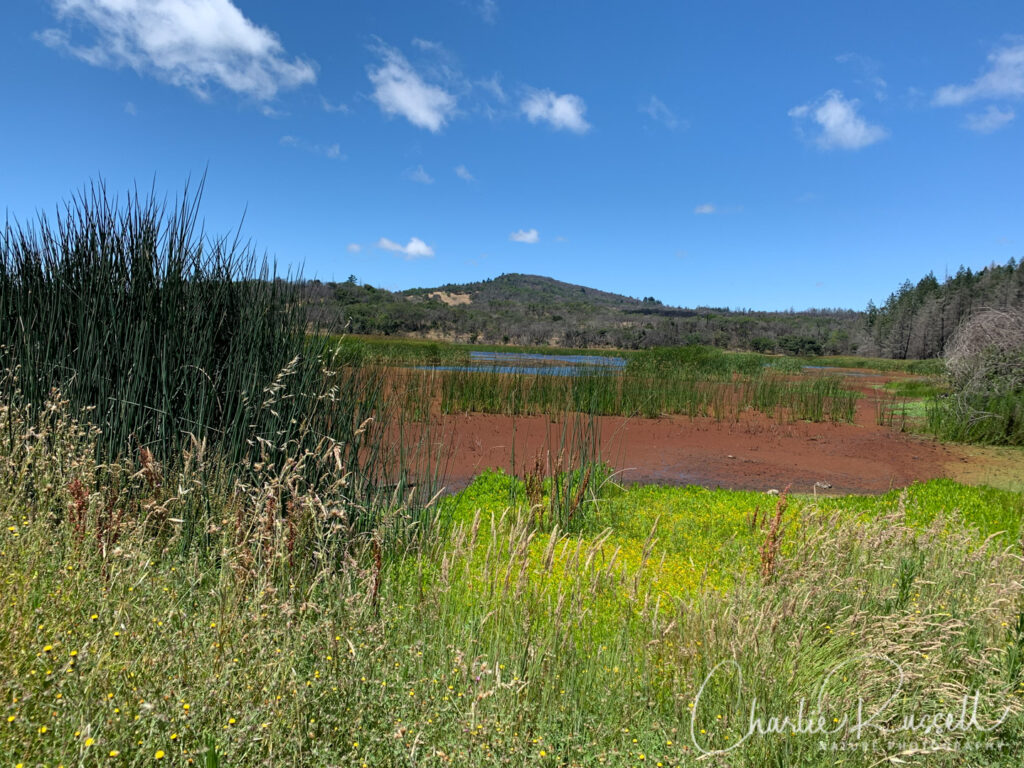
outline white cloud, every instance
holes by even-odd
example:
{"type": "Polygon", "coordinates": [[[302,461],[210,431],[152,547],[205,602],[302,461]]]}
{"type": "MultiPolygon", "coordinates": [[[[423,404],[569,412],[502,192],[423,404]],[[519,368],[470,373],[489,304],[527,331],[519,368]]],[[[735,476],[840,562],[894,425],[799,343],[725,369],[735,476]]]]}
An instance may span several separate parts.
{"type": "Polygon", "coordinates": [[[491,24],[496,23],[499,9],[497,0],[480,0],[477,9],[482,18],[486,23],[491,24]]]}
{"type": "Polygon", "coordinates": [[[556,95],[552,90],[537,90],[531,89],[520,104],[520,108],[532,124],[543,120],[559,130],[565,129],[580,134],[586,133],[591,127],[584,117],[586,106],[582,98],[573,94],[556,95]]]}
{"type": "Polygon", "coordinates": [[[651,119],[662,123],[671,130],[673,130],[682,125],[685,127],[685,122],[681,122],[671,110],[656,96],[652,95],[648,103],[642,106],[640,110],[650,116],[651,119]]]}
{"type": "Polygon", "coordinates": [[[485,80],[481,80],[477,82],[478,86],[487,91],[497,100],[502,103],[506,102],[507,97],[501,84],[499,75],[495,74],[485,80]]]}
{"type": "Polygon", "coordinates": [[[340,149],[340,145],[336,143],[324,146],[319,144],[314,144],[292,135],[284,135],[279,138],[279,143],[283,146],[293,147],[311,153],[321,155],[333,160],[347,160],[347,156],[343,154],[340,149]]]}
{"type": "Polygon", "coordinates": [[[117,68],[127,66],[142,74],[151,74],[174,85],[187,88],[202,98],[209,98],[211,86],[216,84],[235,92],[261,100],[272,100],[279,91],[314,82],[317,77],[313,65],[298,58],[289,60],[277,36],[268,29],[255,25],[229,0],[51,0],[59,20],[79,22],[95,31],[93,45],[73,45],[69,32],[63,29],[45,29],[35,37],[49,47],[65,51],[92,65],[117,68]]]}
{"type": "Polygon", "coordinates": [[[472,182],[476,179],[466,167],[465,165],[458,165],[454,170],[455,174],[460,178],[468,182],[472,182]]]}
{"type": "Polygon", "coordinates": [[[974,132],[985,134],[993,133],[1006,125],[1015,118],[1015,111],[1010,108],[1003,110],[993,105],[989,105],[985,112],[966,114],[966,127],[974,132]]]}
{"type": "Polygon", "coordinates": [[[132,116],[137,116],[137,110],[136,105],[130,101],[125,103],[124,108],[124,112],[132,116]]]}
{"type": "Polygon", "coordinates": [[[954,106],[981,99],[1018,98],[1024,96],[1024,42],[1016,45],[997,49],[988,55],[989,69],[968,85],[947,85],[940,88],[935,92],[932,103],[938,106],[954,106]]]}
{"type": "Polygon", "coordinates": [[[371,97],[385,114],[403,116],[414,125],[437,133],[456,112],[457,98],[440,86],[427,83],[416,71],[398,50],[384,46],[378,46],[377,50],[384,62],[378,66],[369,68],[368,76],[375,89],[371,97]]]}
{"type": "Polygon", "coordinates": [[[510,234],[509,239],[510,241],[519,243],[534,244],[539,241],[539,234],[537,229],[533,228],[532,229],[526,230],[521,229],[510,234]]]}
{"type": "Polygon", "coordinates": [[[432,184],[434,180],[425,170],[421,164],[414,169],[408,172],[408,178],[416,183],[427,184],[432,184]]]}
{"type": "Polygon", "coordinates": [[[353,254],[357,254],[361,252],[362,248],[361,244],[355,243],[351,243],[347,245],[346,249],[349,253],[353,254]]]}
{"type": "Polygon", "coordinates": [[[382,238],[377,242],[377,247],[381,249],[393,252],[402,253],[407,260],[433,257],[435,254],[434,250],[423,241],[416,237],[412,237],[408,243],[404,246],[387,238],[382,238]]]}
{"type": "Polygon", "coordinates": [[[820,102],[798,106],[789,110],[788,115],[798,121],[809,118],[821,128],[814,141],[823,149],[838,148],[856,150],[870,145],[888,137],[888,132],[882,126],[870,124],[858,114],[859,101],[855,99],[847,100],[839,90],[829,90],[820,102]]]}
{"type": "Polygon", "coordinates": [[[836,63],[852,65],[855,69],[859,70],[862,78],[854,82],[863,85],[868,85],[873,88],[875,98],[880,101],[885,101],[888,96],[887,90],[888,84],[879,74],[881,68],[879,63],[870,57],[857,53],[845,53],[835,57],[836,63]]]}
{"type": "Polygon", "coordinates": [[[346,114],[352,112],[349,106],[343,103],[333,104],[323,97],[321,97],[321,103],[324,110],[329,113],[339,113],[346,114]]]}
{"type": "Polygon", "coordinates": [[[708,215],[713,214],[717,211],[715,205],[709,203],[699,205],[694,209],[694,213],[698,215],[708,215]]]}

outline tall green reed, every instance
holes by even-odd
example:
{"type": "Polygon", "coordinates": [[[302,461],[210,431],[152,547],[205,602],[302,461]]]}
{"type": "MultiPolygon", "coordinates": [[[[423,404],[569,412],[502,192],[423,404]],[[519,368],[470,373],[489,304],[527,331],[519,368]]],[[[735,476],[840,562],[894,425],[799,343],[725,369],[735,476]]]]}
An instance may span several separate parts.
{"type": "Polygon", "coordinates": [[[309,335],[298,275],[278,275],[274,264],[240,237],[208,237],[200,218],[203,181],[171,205],[135,190],[120,198],[112,196],[100,180],[73,196],[52,219],[41,213],[33,223],[6,222],[0,242],[0,367],[0,391],[9,403],[18,400],[41,406],[56,388],[72,410],[98,426],[97,458],[107,461],[148,451],[161,461],[174,462],[196,447],[233,477],[315,456],[302,464],[307,482],[315,483],[345,473],[350,496],[366,499],[400,472],[383,441],[389,406],[383,399],[380,370],[344,356],[327,334],[309,335]]]}

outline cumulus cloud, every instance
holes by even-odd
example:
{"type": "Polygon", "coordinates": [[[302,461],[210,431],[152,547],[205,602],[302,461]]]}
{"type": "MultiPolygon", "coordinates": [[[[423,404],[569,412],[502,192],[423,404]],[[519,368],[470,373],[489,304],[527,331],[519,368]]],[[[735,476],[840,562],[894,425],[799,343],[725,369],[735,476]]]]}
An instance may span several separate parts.
{"type": "Polygon", "coordinates": [[[820,128],[813,140],[823,149],[860,149],[882,140],[888,136],[888,132],[882,126],[870,124],[858,114],[859,101],[855,99],[847,100],[839,90],[829,90],[821,101],[811,104],[800,105],[789,110],[788,115],[800,124],[809,119],[820,128]]]}
{"type": "Polygon", "coordinates": [[[646,104],[641,106],[640,110],[645,113],[653,120],[660,122],[670,129],[673,130],[684,125],[668,107],[656,96],[652,95],[650,99],[646,104]]]}
{"type": "Polygon", "coordinates": [[[453,116],[457,105],[457,97],[441,86],[426,82],[398,50],[385,46],[378,46],[377,51],[383,60],[380,64],[369,68],[368,75],[374,87],[372,98],[385,114],[402,116],[414,125],[435,132],[439,132],[453,116]]]}
{"type": "Polygon", "coordinates": [[[533,228],[527,230],[521,229],[511,233],[509,236],[510,241],[519,243],[534,244],[539,241],[539,234],[537,229],[533,228]]]}
{"type": "Polygon", "coordinates": [[[980,99],[1021,98],[1024,94],[1024,42],[1011,46],[999,48],[988,55],[989,69],[968,85],[947,85],[940,88],[935,92],[932,103],[938,106],[951,106],[960,105],[980,99]]]}
{"type": "Polygon", "coordinates": [[[557,130],[567,130],[579,134],[587,133],[591,126],[585,119],[586,106],[582,98],[573,94],[559,95],[550,90],[541,90],[531,89],[519,104],[521,111],[531,123],[546,122],[557,130]]]}
{"type": "Polygon", "coordinates": [[[214,84],[259,100],[272,100],[279,91],[315,82],[316,74],[312,64],[298,58],[289,58],[277,36],[271,31],[253,23],[229,0],[50,0],[59,21],[79,23],[95,34],[91,44],[76,44],[67,29],[50,28],[36,34],[36,38],[49,47],[64,51],[92,65],[118,68],[127,66],[142,74],[152,75],[177,86],[185,87],[206,100],[214,84]]]}
{"type": "Polygon", "coordinates": [[[458,165],[454,170],[455,174],[461,179],[468,182],[471,182],[475,180],[475,178],[465,165],[458,165]]]}
{"type": "Polygon", "coordinates": [[[417,183],[426,184],[432,184],[434,180],[425,170],[421,164],[414,169],[408,172],[409,179],[417,183]]]}
{"type": "Polygon", "coordinates": [[[1010,107],[1004,110],[990,104],[984,113],[972,113],[966,115],[966,128],[981,134],[990,134],[1005,126],[1015,118],[1015,112],[1010,107]]]}
{"type": "Polygon", "coordinates": [[[355,243],[351,243],[347,245],[346,249],[349,253],[353,254],[357,254],[361,252],[362,248],[361,244],[355,243]]]}
{"type": "Polygon", "coordinates": [[[387,238],[382,237],[377,243],[378,248],[389,251],[403,254],[407,260],[411,260],[421,258],[429,258],[435,255],[434,250],[423,241],[416,237],[412,237],[408,243],[404,246],[387,238]]]}
{"type": "Polygon", "coordinates": [[[715,205],[709,203],[699,205],[694,209],[694,213],[698,215],[708,215],[713,214],[717,211],[715,205]]]}

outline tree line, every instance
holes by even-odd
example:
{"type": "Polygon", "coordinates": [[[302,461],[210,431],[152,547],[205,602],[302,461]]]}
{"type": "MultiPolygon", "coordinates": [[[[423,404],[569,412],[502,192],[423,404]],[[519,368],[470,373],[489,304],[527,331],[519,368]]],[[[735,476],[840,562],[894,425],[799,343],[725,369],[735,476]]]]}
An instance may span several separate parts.
{"type": "Polygon", "coordinates": [[[666,306],[652,297],[637,299],[533,275],[510,274],[474,283],[393,292],[360,283],[354,275],[342,283],[309,282],[306,287],[306,303],[311,324],[359,334],[415,336],[474,343],[564,346],[575,348],[618,348],[631,349],[699,344],[721,348],[801,355],[856,355],[920,359],[938,357],[961,322],[978,309],[1024,307],[1024,264],[1011,259],[1006,265],[992,265],[976,272],[964,267],[941,282],[931,273],[915,284],[907,280],[879,306],[870,301],[866,310],[826,309],[769,312],[706,307],[684,308],[666,306]]]}

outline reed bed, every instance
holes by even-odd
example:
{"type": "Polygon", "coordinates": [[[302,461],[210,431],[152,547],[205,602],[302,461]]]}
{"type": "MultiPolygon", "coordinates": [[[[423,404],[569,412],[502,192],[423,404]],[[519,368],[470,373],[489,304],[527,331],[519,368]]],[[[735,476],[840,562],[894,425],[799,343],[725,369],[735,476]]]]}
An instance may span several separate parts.
{"type": "Polygon", "coordinates": [[[510,415],[546,415],[574,412],[597,415],[639,416],[653,418],[668,415],[684,415],[692,418],[711,417],[718,421],[738,420],[745,411],[756,410],[780,421],[795,420],[853,422],[859,394],[845,388],[838,377],[816,376],[801,380],[769,373],[725,378],[708,378],[666,374],[583,372],[570,376],[498,373],[484,370],[447,370],[443,371],[403,371],[396,379],[396,397],[407,404],[408,411],[422,415],[422,403],[438,403],[441,413],[477,412],[510,415]]]}
{"type": "MultiPolygon", "coordinates": [[[[196,449],[219,462],[226,476],[251,475],[258,465],[279,465],[303,455],[334,456],[331,462],[305,462],[309,482],[327,481],[344,464],[352,498],[365,502],[402,471],[379,438],[392,411],[382,397],[381,371],[339,354],[331,337],[308,334],[297,276],[277,276],[271,263],[239,238],[209,237],[200,225],[201,184],[171,205],[135,191],[118,200],[99,182],[81,191],[51,217],[42,214],[33,223],[6,222],[0,242],[0,394],[10,406],[15,401],[42,406],[56,390],[70,409],[97,427],[97,460],[106,461],[146,454],[167,465],[196,449]]],[[[7,434],[8,450],[18,449],[7,434]]]]}

